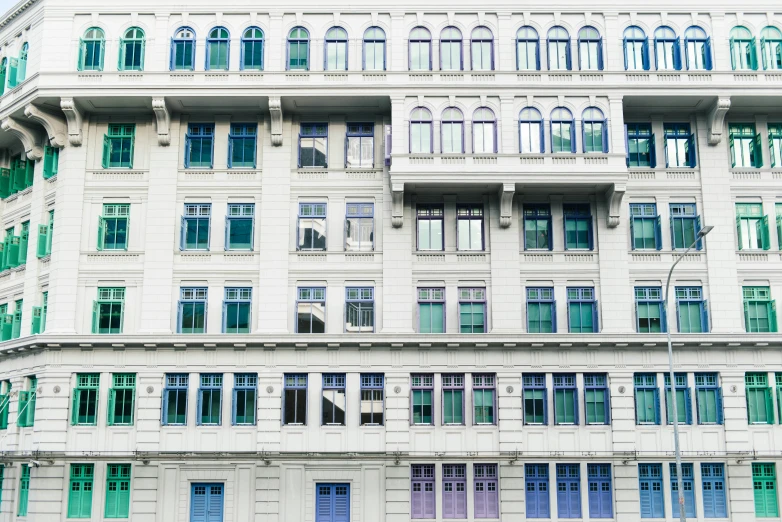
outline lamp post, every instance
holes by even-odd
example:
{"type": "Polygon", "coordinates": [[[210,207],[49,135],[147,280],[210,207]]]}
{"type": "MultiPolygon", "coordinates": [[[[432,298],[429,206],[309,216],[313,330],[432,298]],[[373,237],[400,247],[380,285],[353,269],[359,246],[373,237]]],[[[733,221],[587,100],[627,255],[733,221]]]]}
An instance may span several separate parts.
{"type": "MultiPolygon", "coordinates": [[[[679,512],[679,517],[681,522],[686,522],[686,517],[682,484],[682,471],[677,404],[673,361],[672,342],[671,338],[670,327],[666,328],[668,353],[669,371],[669,376],[671,391],[671,398],[674,435],[677,488],[678,492],[679,512]]],[[[665,297],[663,305],[663,313],[667,313],[668,307],[670,283],[673,271],[676,266],[702,238],[708,234],[713,228],[713,226],[706,226],[699,230],[694,242],[686,249],[684,253],[680,254],[673,263],[668,273],[666,284],[665,297]]]]}

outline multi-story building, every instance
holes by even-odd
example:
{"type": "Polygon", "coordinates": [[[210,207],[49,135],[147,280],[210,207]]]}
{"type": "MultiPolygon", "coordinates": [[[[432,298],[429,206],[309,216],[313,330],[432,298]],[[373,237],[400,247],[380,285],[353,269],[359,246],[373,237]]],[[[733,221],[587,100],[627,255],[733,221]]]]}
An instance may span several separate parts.
{"type": "Polygon", "coordinates": [[[138,522],[357,522],[462,519],[674,519],[678,514],[665,331],[674,335],[676,401],[681,429],[685,507],[689,518],[744,521],[779,516],[778,476],[782,469],[782,361],[774,301],[782,292],[782,12],[774,3],[594,4],[429,3],[415,6],[309,2],[277,7],[241,0],[138,3],[50,0],[23,0],[0,20],[0,214],[5,231],[0,263],[0,522],[122,518],[138,522]],[[669,268],[706,225],[715,227],[677,266],[667,302],[664,287],[669,268]]]}

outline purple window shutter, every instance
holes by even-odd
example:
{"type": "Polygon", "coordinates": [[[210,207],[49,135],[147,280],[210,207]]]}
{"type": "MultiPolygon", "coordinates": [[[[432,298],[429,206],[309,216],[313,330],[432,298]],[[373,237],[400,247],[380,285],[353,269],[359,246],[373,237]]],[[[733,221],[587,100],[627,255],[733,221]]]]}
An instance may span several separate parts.
{"type": "Polygon", "coordinates": [[[412,482],[411,503],[411,518],[415,519],[419,518],[423,518],[423,491],[422,493],[423,485],[419,482],[412,482]]]}
{"type": "Polygon", "coordinates": [[[486,493],[485,489],[486,487],[486,483],[482,481],[476,481],[474,484],[475,491],[474,492],[474,504],[475,518],[487,518],[486,493]]]}
{"type": "Polygon", "coordinates": [[[537,483],[533,480],[528,480],[526,484],[526,510],[527,518],[537,518],[539,509],[538,502],[537,483]]]}
{"type": "Polygon", "coordinates": [[[498,486],[497,481],[488,481],[485,483],[486,493],[485,491],[486,499],[486,518],[499,518],[499,509],[498,486]]]}
{"type": "Polygon", "coordinates": [[[466,482],[454,482],[455,510],[454,518],[465,519],[467,518],[467,501],[466,482]]]}
{"type": "Polygon", "coordinates": [[[424,489],[423,496],[423,518],[431,519],[435,518],[436,508],[435,498],[434,483],[432,482],[425,482],[423,485],[424,489]]]}
{"type": "Polygon", "coordinates": [[[443,501],[442,505],[443,513],[443,518],[455,518],[455,491],[454,493],[455,483],[448,481],[443,481],[443,501]]]}

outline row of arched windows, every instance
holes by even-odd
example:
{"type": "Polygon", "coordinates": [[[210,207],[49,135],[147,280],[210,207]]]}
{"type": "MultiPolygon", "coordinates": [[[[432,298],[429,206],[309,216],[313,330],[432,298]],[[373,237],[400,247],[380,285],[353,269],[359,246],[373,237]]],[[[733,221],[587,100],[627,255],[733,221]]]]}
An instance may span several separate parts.
{"type": "MultiPolygon", "coordinates": [[[[540,111],[533,107],[526,107],[519,113],[519,153],[545,153],[545,123],[540,111]]],[[[549,120],[550,132],[550,152],[576,153],[576,123],[570,110],[564,107],[558,107],[552,110],[549,120]]],[[[608,124],[602,111],[596,107],[588,107],[582,113],[581,122],[582,152],[608,152],[608,124]]],[[[480,107],[474,111],[472,118],[472,154],[497,153],[497,122],[493,111],[486,107],[480,107]]],[[[448,107],[441,112],[440,125],[440,152],[444,154],[454,153],[458,154],[465,153],[464,115],[457,107],[448,107]]],[[[424,107],[416,107],[411,111],[409,124],[410,154],[429,154],[434,152],[433,119],[431,111],[424,107]]]]}
{"type": "MultiPolygon", "coordinates": [[[[685,30],[683,43],[672,28],[663,25],[654,30],[650,51],[650,40],[639,26],[630,26],[623,33],[624,65],[626,70],[650,70],[653,51],[655,70],[711,70],[713,61],[710,38],[702,27],[693,26],[685,30]]],[[[488,70],[495,70],[494,35],[488,27],[480,26],[472,30],[467,41],[469,57],[466,65],[464,38],[458,27],[450,26],[443,29],[439,36],[439,70],[488,70]]],[[[756,40],[747,28],[738,25],[730,33],[731,66],[735,70],[759,68],[758,53],[764,69],[782,69],[782,32],[775,27],[765,27],[760,34],[760,53],[756,47],[756,40]]],[[[560,25],[548,29],[545,39],[547,70],[573,70],[573,43],[567,30],[560,25]]],[[[590,25],[579,29],[575,43],[579,70],[602,70],[604,66],[603,40],[598,30],[590,25]]],[[[412,71],[428,71],[433,69],[433,36],[427,28],[420,26],[411,29],[408,40],[408,68],[412,71]]],[[[518,70],[541,70],[541,38],[532,26],[523,26],[516,33],[516,66],[518,70]]],[[[196,66],[196,33],[191,27],[180,27],[171,39],[170,70],[194,70],[196,66]]],[[[125,31],[120,41],[118,70],[142,70],[144,65],[145,34],[141,28],[131,27],[125,31]]],[[[205,70],[230,70],[230,33],[224,26],[210,29],[206,39],[205,70]]],[[[311,70],[311,40],[308,30],[299,26],[288,32],[286,50],[286,70],[311,70]]],[[[104,70],[105,36],[101,29],[93,27],[86,31],[80,43],[78,66],[80,70],[104,70]]],[[[336,26],[328,30],[324,39],[324,70],[348,70],[348,33],[344,28],[336,26]]],[[[380,27],[372,26],[363,33],[362,69],[369,71],[386,70],[386,34],[380,27]]],[[[249,27],[242,32],[239,70],[264,70],[264,31],[258,27],[249,27]]]]}

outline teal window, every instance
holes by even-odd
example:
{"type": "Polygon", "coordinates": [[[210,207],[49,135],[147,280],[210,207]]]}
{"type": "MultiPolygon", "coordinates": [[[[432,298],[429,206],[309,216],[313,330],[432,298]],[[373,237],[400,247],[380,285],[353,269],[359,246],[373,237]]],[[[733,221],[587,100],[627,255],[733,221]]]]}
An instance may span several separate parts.
{"type": "Polygon", "coordinates": [[[187,334],[195,334],[206,333],[206,325],[207,303],[208,289],[204,287],[184,287],[180,289],[180,298],[178,306],[178,333],[187,334]]]}
{"type": "Polygon", "coordinates": [[[583,150],[585,153],[596,152],[600,152],[604,153],[608,152],[608,124],[602,111],[595,107],[588,107],[582,114],[582,136],[583,150]]]}
{"type": "Polygon", "coordinates": [[[264,70],[264,33],[259,27],[251,27],[246,29],[242,37],[241,66],[241,70],[264,70]]]}
{"type": "Polygon", "coordinates": [[[0,197],[5,198],[32,186],[34,177],[34,161],[26,159],[26,156],[19,155],[11,158],[9,169],[0,169],[0,197]]]}
{"type": "Polygon", "coordinates": [[[0,95],[5,93],[7,73],[8,73],[8,59],[4,57],[0,63],[0,95]]]}
{"type": "Polygon", "coordinates": [[[200,385],[197,397],[197,408],[196,425],[210,425],[217,426],[221,425],[222,396],[223,374],[200,374],[200,385]]]}
{"type": "Polygon", "coordinates": [[[770,156],[772,168],[778,168],[782,167],[782,123],[768,123],[769,142],[770,156]]]}
{"type": "Polygon", "coordinates": [[[256,168],[257,131],[257,124],[231,124],[229,136],[229,168],[256,168]]]}
{"type": "Polygon", "coordinates": [[[213,160],[214,134],[214,124],[189,124],[186,136],[185,151],[186,149],[185,168],[201,167],[202,168],[212,168],[213,160]]]}
{"type": "Polygon", "coordinates": [[[97,425],[98,395],[99,391],[100,375],[96,373],[94,374],[77,374],[76,379],[76,387],[73,391],[73,397],[71,425],[85,425],[92,426],[97,425]]]}
{"type": "Polygon", "coordinates": [[[635,287],[636,327],[638,333],[656,333],[665,332],[667,327],[666,314],[663,306],[662,287],[635,287]]]}
{"type": "Polygon", "coordinates": [[[695,134],[691,132],[689,123],[666,123],[664,126],[664,139],[666,159],[666,166],[672,168],[694,168],[696,164],[695,134]]]}
{"type": "Polygon", "coordinates": [[[228,30],[223,27],[216,27],[211,30],[206,41],[206,61],[205,70],[229,70],[229,56],[230,38],[228,30]]]}
{"type": "Polygon", "coordinates": [[[659,392],[657,385],[656,375],[652,373],[636,373],[634,377],[636,424],[640,425],[647,424],[660,424],[660,415],[659,392]]]}
{"type": "Polygon", "coordinates": [[[22,464],[21,468],[19,490],[19,498],[17,510],[17,516],[22,517],[26,517],[28,513],[28,507],[30,484],[30,469],[28,464],[22,464]]]}
{"type": "Polygon", "coordinates": [[[782,70],[782,32],[774,26],[769,26],[762,29],[760,42],[763,70],[782,70]]]}
{"type": "Polygon", "coordinates": [[[26,265],[27,255],[28,251],[29,237],[30,221],[26,221],[21,223],[19,240],[19,256],[18,261],[19,265],[26,265]]]}
{"type": "Polygon", "coordinates": [[[102,163],[103,168],[132,168],[133,164],[135,129],[135,124],[109,124],[108,131],[104,138],[103,154],[102,163]]]}
{"type": "Polygon", "coordinates": [[[755,516],[759,518],[775,518],[779,516],[777,487],[774,463],[752,463],[752,475],[754,496],[755,512],[755,516]]]}
{"type": "Polygon", "coordinates": [[[610,424],[609,411],[609,395],[606,374],[584,374],[585,414],[585,418],[586,424],[610,424]]]}
{"type": "Polygon", "coordinates": [[[223,306],[223,333],[250,333],[252,288],[225,288],[225,298],[223,306]]]}
{"type": "Polygon", "coordinates": [[[486,424],[493,424],[496,422],[495,409],[495,374],[473,374],[473,423],[477,425],[486,424]]]}
{"type": "Polygon", "coordinates": [[[26,67],[28,59],[29,49],[29,45],[26,41],[22,46],[17,60],[17,66],[15,83],[18,85],[24,81],[26,77],[26,67]]]}
{"type": "MultiPolygon", "coordinates": [[[[42,258],[51,254],[54,219],[54,210],[50,210],[48,213],[48,224],[44,225],[42,224],[38,226],[37,255],[38,258],[42,258]]],[[[2,250],[0,250],[0,257],[2,254],[2,250]]]]}
{"type": "Polygon", "coordinates": [[[104,518],[128,518],[129,514],[130,500],[131,464],[116,464],[108,463],[107,468],[106,498],[104,518]]]}
{"type": "MultiPolygon", "coordinates": [[[[677,414],[678,423],[688,424],[692,424],[692,408],[691,393],[688,385],[686,373],[677,373],[674,375],[675,383],[675,390],[677,414]]],[[[669,425],[673,423],[673,407],[671,395],[671,387],[670,376],[667,372],[664,376],[666,397],[666,421],[669,425]]]]}
{"type": "Polygon", "coordinates": [[[707,301],[703,297],[703,292],[701,287],[675,287],[677,326],[679,333],[705,333],[709,332],[709,325],[707,301]]]}
{"type": "Polygon", "coordinates": [[[186,425],[188,386],[189,376],[186,374],[166,374],[165,387],[163,391],[162,420],[162,425],[186,425]]]}
{"type": "Polygon", "coordinates": [[[722,392],[719,382],[719,375],[716,373],[695,373],[695,382],[697,413],[697,422],[700,424],[723,424],[722,392]]]}
{"type": "Polygon", "coordinates": [[[172,41],[170,70],[175,71],[190,71],[194,70],[195,52],[196,41],[195,40],[195,33],[193,29],[189,27],[180,27],[177,31],[172,41]]]}
{"type": "Polygon", "coordinates": [[[565,239],[565,250],[593,250],[594,246],[592,217],[589,204],[565,204],[563,207],[565,239]]]}
{"type": "Polygon", "coordinates": [[[20,337],[21,333],[22,316],[23,308],[23,300],[15,300],[15,305],[14,310],[12,326],[12,333],[11,338],[16,339],[20,337]]]}
{"type": "Polygon", "coordinates": [[[486,333],[487,330],[485,317],[486,313],[486,292],[485,288],[459,288],[459,307],[460,333],[486,333]]]}
{"type": "Polygon", "coordinates": [[[346,333],[369,333],[374,332],[375,318],[374,288],[370,287],[347,287],[345,290],[345,327],[344,329],[346,333]]]}
{"type": "MultiPolygon", "coordinates": [[[[0,383],[0,430],[4,430],[8,428],[9,410],[10,410],[9,406],[11,398],[11,380],[5,380],[0,383]]],[[[2,478],[0,474],[0,482],[2,478]]]]}
{"type": "Polygon", "coordinates": [[[288,36],[288,44],[287,48],[288,54],[287,70],[309,70],[309,34],[307,30],[302,27],[295,27],[290,32],[288,36]]]}
{"type": "MultiPolygon", "coordinates": [[[[256,421],[256,409],[258,389],[258,378],[257,374],[243,373],[236,373],[234,379],[232,421],[232,425],[255,425],[256,421]]],[[[344,389],[343,391],[343,412],[344,410],[344,389]]]]}
{"type": "Polygon", "coordinates": [[[578,394],[576,384],[576,378],[575,374],[553,374],[554,398],[554,404],[555,424],[559,425],[564,424],[578,424],[578,394]]]}
{"type": "Polygon", "coordinates": [[[43,171],[43,179],[49,179],[58,175],[59,159],[59,148],[47,145],[48,146],[44,146],[43,171]]]}
{"type": "Polygon", "coordinates": [[[112,386],[109,390],[108,401],[108,413],[107,422],[109,426],[132,426],[134,422],[135,396],[136,388],[136,374],[130,373],[115,373],[112,377],[112,386]]]}
{"type": "Polygon", "coordinates": [[[661,218],[657,213],[656,203],[630,203],[630,218],[631,244],[633,250],[662,250],[661,218]]]}
{"type": "Polygon", "coordinates": [[[750,31],[746,28],[742,26],[737,26],[732,29],[730,33],[730,45],[731,65],[733,70],[758,70],[757,53],[755,43],[755,39],[750,31]]]}
{"type": "Polygon", "coordinates": [[[590,287],[583,288],[567,288],[568,308],[568,327],[570,333],[595,333],[599,332],[599,327],[597,307],[597,301],[595,298],[594,288],[590,287]]]}
{"type": "Polygon", "coordinates": [[[210,244],[210,226],[211,204],[198,203],[200,204],[185,204],[181,225],[181,237],[180,250],[209,250],[210,244]]]}
{"type": "Polygon", "coordinates": [[[97,299],[93,304],[92,333],[101,334],[118,334],[122,333],[124,314],[124,310],[125,288],[115,288],[99,287],[97,293],[97,299]]]}
{"type": "Polygon", "coordinates": [[[34,427],[37,391],[37,377],[31,376],[26,379],[26,389],[19,392],[19,400],[17,414],[17,423],[18,427],[34,427]]]}
{"type": "Polygon", "coordinates": [[[745,388],[748,420],[749,424],[774,424],[773,395],[772,389],[768,386],[768,375],[765,373],[749,372],[745,374],[745,388]]]}
{"type": "Polygon", "coordinates": [[[348,38],[347,32],[342,27],[333,27],[327,31],[325,38],[325,70],[331,71],[336,70],[343,71],[347,70],[347,60],[348,38]]]}
{"type": "Polygon", "coordinates": [[[45,330],[47,313],[48,311],[48,291],[42,292],[42,305],[39,307],[33,307],[33,317],[31,331],[32,335],[43,333],[45,330]]]}
{"type": "Polygon", "coordinates": [[[445,316],[444,312],[445,304],[445,292],[444,288],[418,288],[418,295],[419,323],[419,333],[445,333],[445,316]]]}
{"type": "Polygon", "coordinates": [[[762,333],[777,332],[777,322],[775,301],[771,299],[769,287],[742,287],[745,324],[746,331],[750,333],[762,333]]]}
{"type": "Polygon", "coordinates": [[[766,250],[770,249],[770,244],[768,216],[763,215],[763,208],[761,203],[736,203],[736,221],[739,250],[752,249],[761,249],[766,250]]]}
{"type": "Polygon", "coordinates": [[[696,237],[701,228],[701,222],[700,217],[696,213],[696,204],[686,204],[676,203],[670,205],[670,221],[672,245],[672,249],[686,249],[695,243],[695,247],[698,251],[702,249],[702,241],[696,237]]]}
{"type": "Polygon", "coordinates": [[[69,489],[68,508],[67,518],[91,518],[94,472],[94,464],[71,464],[69,489]]]}
{"type": "Polygon", "coordinates": [[[645,123],[627,123],[626,128],[627,152],[627,158],[626,162],[628,167],[641,167],[656,168],[656,162],[655,139],[651,129],[651,124],[645,123]]]}
{"type": "Polygon", "coordinates": [[[746,123],[731,123],[729,126],[729,143],[732,167],[737,168],[761,168],[763,164],[761,140],[761,135],[756,133],[754,124],[746,123]]]}
{"type": "Polygon", "coordinates": [[[551,237],[552,221],[550,206],[546,204],[525,204],[523,210],[524,234],[524,246],[525,250],[543,249],[553,250],[553,242],[551,237]]]}
{"type": "Polygon", "coordinates": [[[545,374],[527,374],[523,376],[522,385],[524,424],[531,424],[544,425],[548,424],[547,409],[547,395],[545,378],[545,374]]]}
{"type": "Polygon", "coordinates": [[[128,250],[128,229],[130,213],[130,204],[104,204],[102,216],[99,218],[97,250],[128,250]]]}
{"type": "Polygon", "coordinates": [[[464,424],[464,375],[445,374],[441,376],[442,382],[443,406],[443,425],[459,425],[464,424]]]}
{"type": "Polygon", "coordinates": [[[240,204],[228,204],[226,220],[226,233],[225,250],[253,250],[254,222],[254,213],[255,205],[250,203],[242,203],[240,204]]]}
{"type": "Polygon", "coordinates": [[[443,234],[444,212],[442,205],[417,205],[416,211],[417,225],[417,250],[421,251],[432,250],[436,250],[440,251],[444,249],[443,240],[443,234]]]}
{"type": "Polygon", "coordinates": [[[567,108],[559,107],[552,111],[550,118],[551,132],[551,149],[552,153],[576,153],[575,127],[572,114],[567,108]]]}
{"type": "Polygon", "coordinates": [[[103,30],[95,27],[91,27],[86,31],[84,35],[80,40],[79,54],[77,68],[80,71],[102,71],[104,67],[105,41],[105,36],[103,30]]]}
{"type": "Polygon", "coordinates": [[[411,375],[412,397],[412,425],[433,425],[433,394],[434,390],[433,375],[429,374],[416,374],[411,375]]]}
{"type": "Polygon", "coordinates": [[[554,288],[546,287],[548,288],[527,288],[527,328],[529,333],[556,333],[556,302],[554,298],[554,288]]]}
{"type": "Polygon", "coordinates": [[[118,71],[141,71],[144,67],[145,41],[145,35],[143,30],[137,27],[130,27],[124,34],[120,41],[120,47],[118,71]]]}

